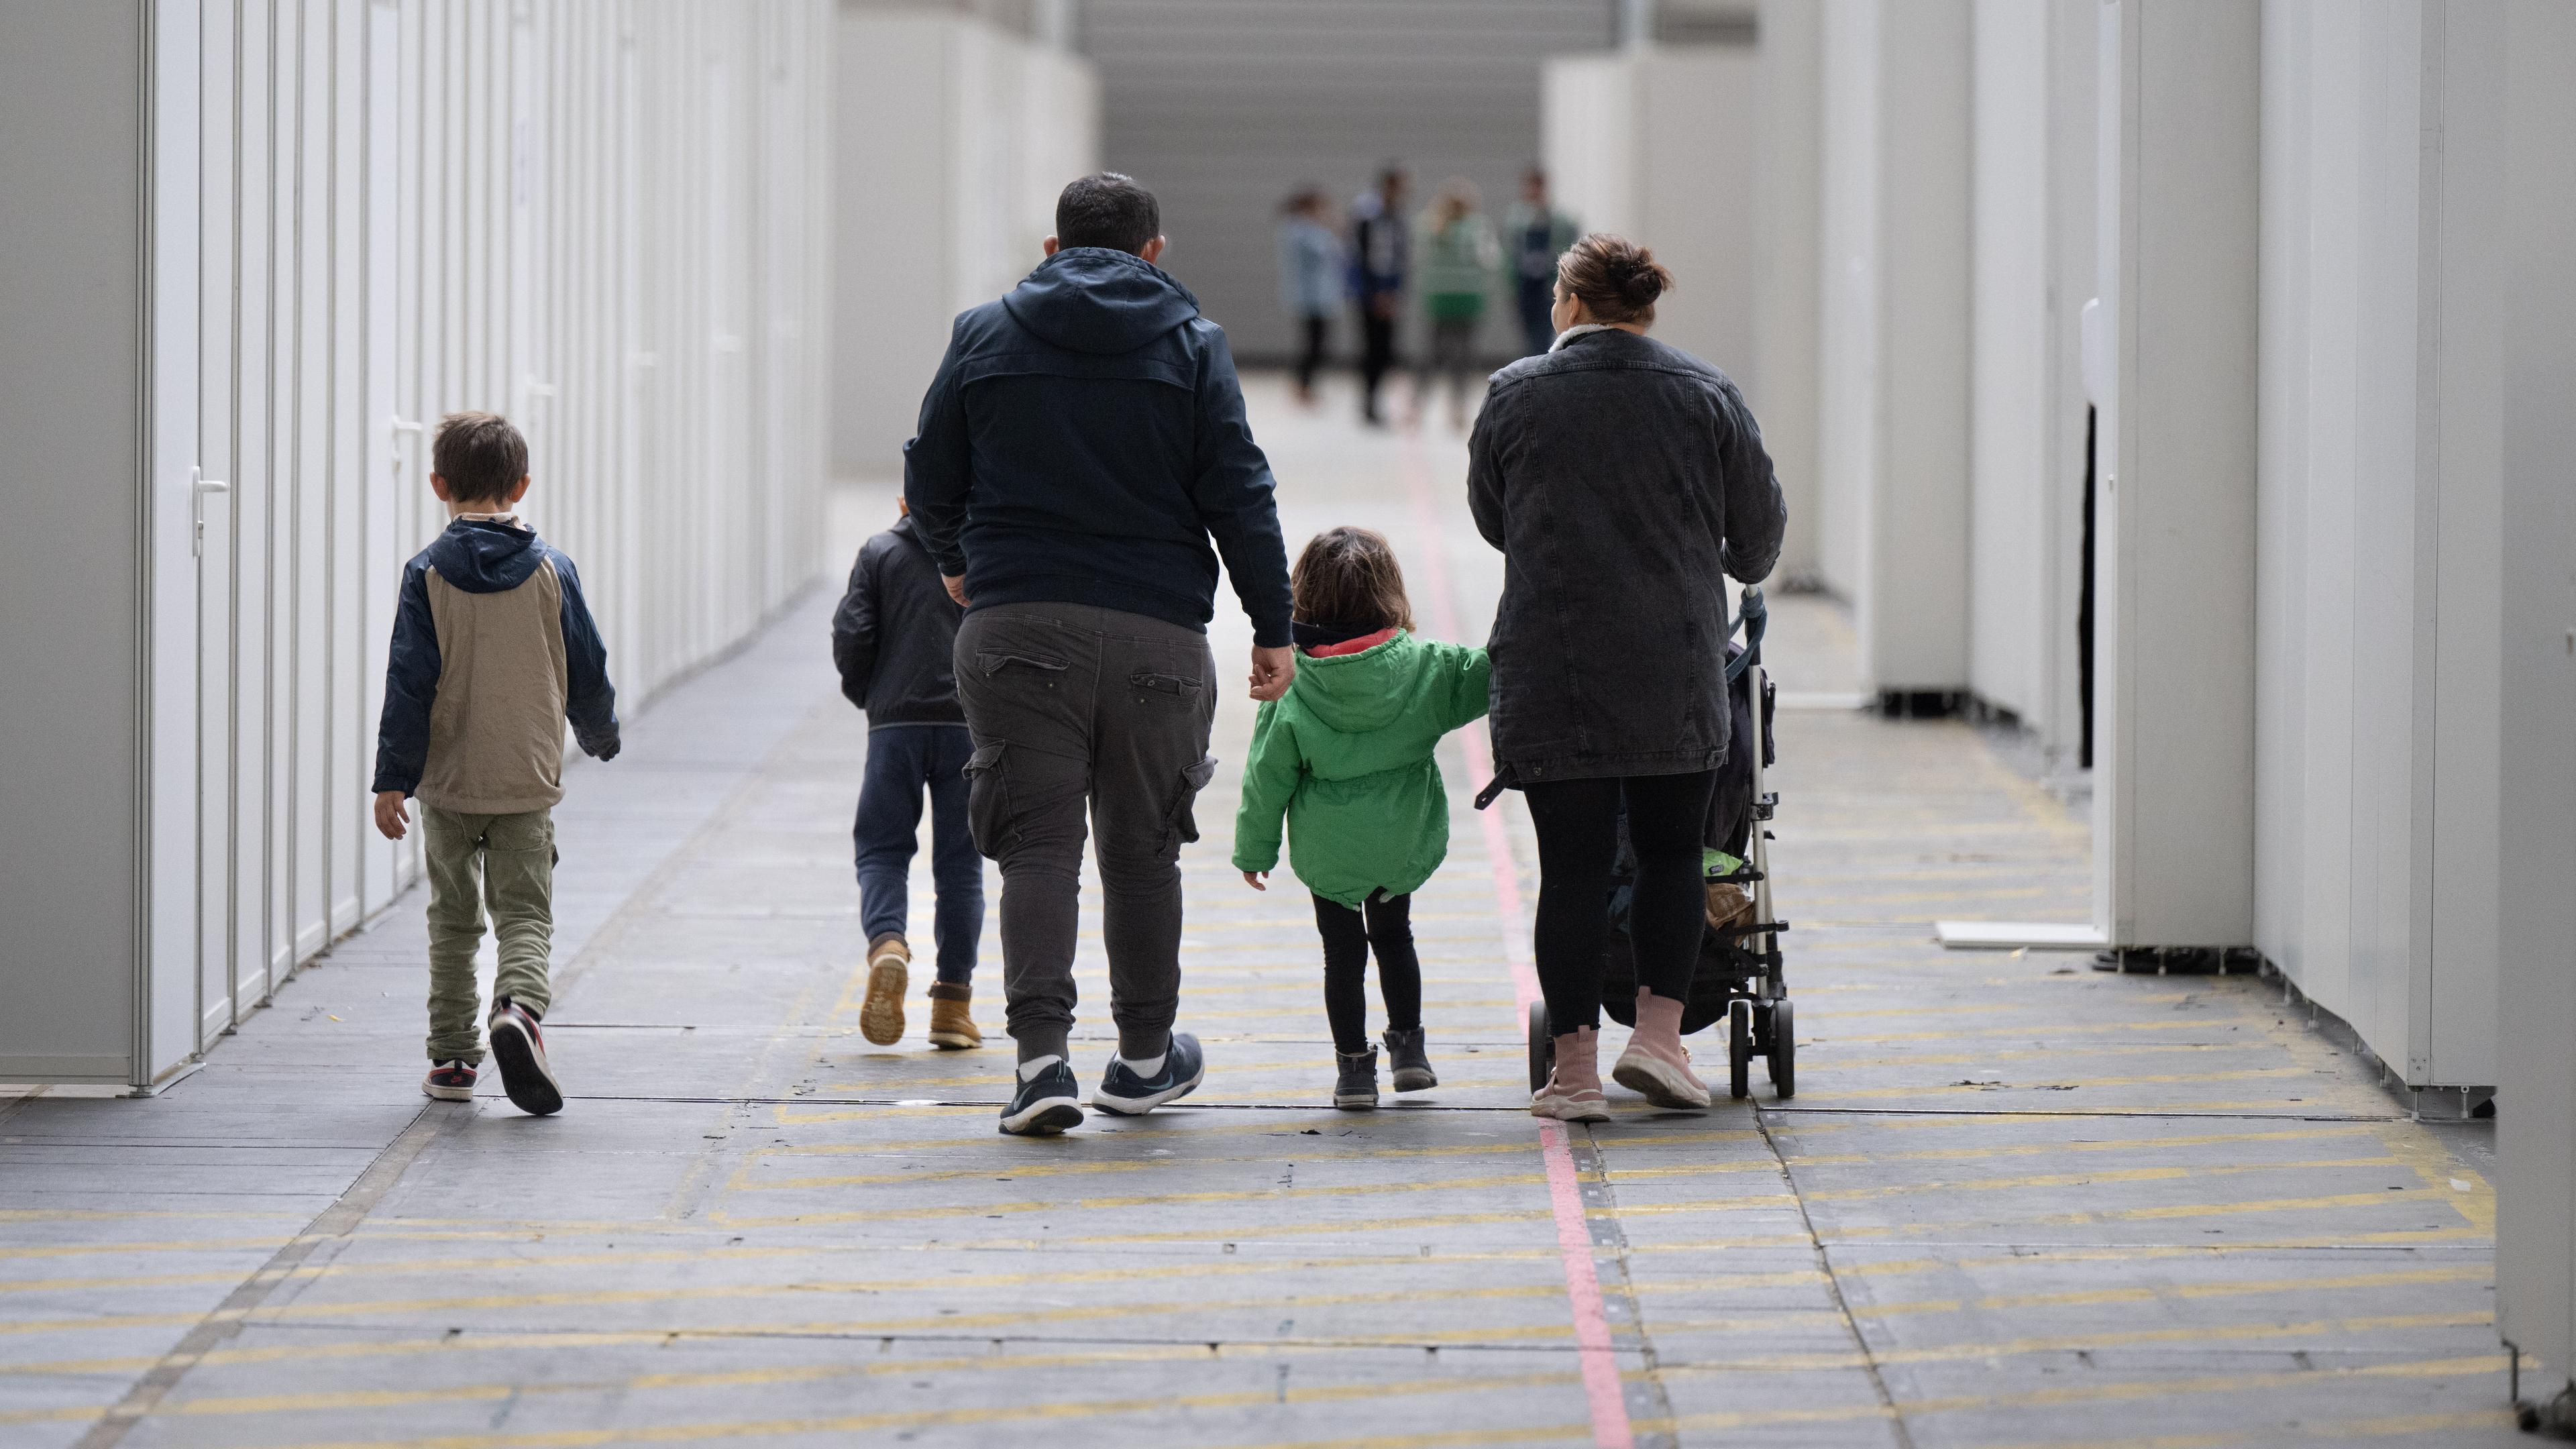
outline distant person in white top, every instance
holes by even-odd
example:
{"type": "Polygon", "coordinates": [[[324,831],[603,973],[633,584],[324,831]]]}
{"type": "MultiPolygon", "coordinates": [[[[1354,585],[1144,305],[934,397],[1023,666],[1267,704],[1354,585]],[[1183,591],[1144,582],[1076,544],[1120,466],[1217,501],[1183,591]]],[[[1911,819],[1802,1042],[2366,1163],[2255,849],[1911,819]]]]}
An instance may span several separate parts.
{"type": "Polygon", "coordinates": [[[1296,323],[1301,346],[1295,373],[1295,394],[1299,403],[1311,406],[1315,402],[1314,378],[1322,364],[1329,337],[1330,321],[1342,302],[1344,258],[1341,242],[1328,221],[1328,204],[1322,187],[1309,183],[1301,184],[1283,205],[1279,239],[1281,306],[1296,323]]]}

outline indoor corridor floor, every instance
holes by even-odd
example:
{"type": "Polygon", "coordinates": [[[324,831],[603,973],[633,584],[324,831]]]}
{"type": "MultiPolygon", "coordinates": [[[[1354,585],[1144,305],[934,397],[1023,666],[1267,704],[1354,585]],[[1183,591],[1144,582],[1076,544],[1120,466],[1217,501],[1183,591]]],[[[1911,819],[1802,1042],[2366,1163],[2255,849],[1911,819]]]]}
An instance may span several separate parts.
{"type": "MultiPolygon", "coordinates": [[[[1775,872],[1800,1035],[1800,1092],[1679,1115],[1613,1088],[1613,1122],[1566,1132],[1528,1117],[1522,1028],[1536,859],[1517,797],[1480,816],[1481,725],[1442,747],[1454,819],[1450,862],[1416,901],[1437,1087],[1370,1113],[1336,1112],[1310,905],[1285,872],[1258,895],[1228,865],[1236,780],[1253,712],[1239,685],[1249,630],[1226,597],[1213,636],[1225,693],[1188,879],[1182,1019],[1208,1046],[1207,1083],[1176,1108],[1035,1141],[995,1133],[1009,1062],[989,916],[974,1053],[930,1050],[917,968],[908,1038],[881,1050],[856,1030],[864,976],[848,831],[867,736],[834,685],[825,628],[849,546],[893,517],[891,485],[846,490],[828,582],[749,645],[635,716],[623,758],[572,769],[560,821],[558,995],[545,1032],[571,1104],[549,1120],[517,1113],[490,1078],[470,1106],[420,1097],[424,935],[419,891],[295,978],[192,1076],[147,1101],[46,1094],[0,1102],[0,1444],[495,1449],[624,1444],[1192,1445],[1378,1449],[1506,1443],[1937,1446],[2510,1445],[2505,1362],[2491,1323],[2493,1208],[2482,1123],[2423,1123],[2259,979],[2097,974],[2082,955],[1946,953],[1930,942],[1934,918],[2085,919],[2089,831],[1972,727],[1806,707],[1779,716],[1775,872]]],[[[1363,434],[1343,393],[1312,414],[1256,379],[1254,422],[1275,463],[1291,550],[1325,524],[1367,523],[1396,540],[1425,632],[1481,641],[1502,572],[1463,507],[1464,444],[1444,426],[1363,434]]],[[[1851,690],[1849,625],[1828,600],[1781,597],[1769,660],[1787,693],[1851,690]]],[[[1093,895],[1087,895],[1076,1069],[1094,1081],[1112,1044],[1093,895]]],[[[1724,1081],[1715,1033],[1690,1039],[1705,1074],[1724,1081]]],[[[929,935],[927,858],[913,884],[917,937],[929,935]]]]}

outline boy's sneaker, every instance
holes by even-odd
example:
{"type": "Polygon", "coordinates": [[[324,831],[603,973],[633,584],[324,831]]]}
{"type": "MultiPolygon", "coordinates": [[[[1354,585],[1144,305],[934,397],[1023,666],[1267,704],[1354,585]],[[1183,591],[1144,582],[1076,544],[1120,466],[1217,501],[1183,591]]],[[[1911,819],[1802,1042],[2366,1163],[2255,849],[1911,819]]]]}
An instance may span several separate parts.
{"type": "Polygon", "coordinates": [[[927,1039],[933,1046],[945,1049],[972,1049],[982,1045],[982,1036],[971,1015],[971,985],[964,983],[934,982],[928,990],[931,1013],[927,1039]]]}
{"type": "Polygon", "coordinates": [[[1411,1092],[1429,1089],[1438,1086],[1438,1078],[1428,1061],[1422,1028],[1403,1032],[1388,1030],[1382,1034],[1391,1065],[1393,1088],[1398,1092],[1411,1092]]]}
{"type": "Polygon", "coordinates": [[[1017,1078],[1016,1094],[1001,1114],[999,1131],[1015,1135],[1053,1135],[1078,1125],[1085,1119],[1079,1101],[1078,1080],[1067,1063],[1059,1058],[1030,1078],[1017,1078]]]}
{"type": "Polygon", "coordinates": [[[505,1092],[514,1104],[532,1115],[549,1115],[561,1110],[565,1100],[548,1064],[536,1015],[505,997],[497,1001],[487,1025],[490,1052],[500,1071],[505,1092]]]}
{"type": "Polygon", "coordinates": [[[1189,1033],[1173,1033],[1159,1069],[1149,1080],[1128,1066],[1124,1059],[1114,1055],[1091,1099],[1096,1108],[1124,1115],[1142,1115],[1197,1088],[1204,1076],[1204,1056],[1198,1040],[1189,1033]]]}
{"type": "Polygon", "coordinates": [[[477,1073],[475,1067],[460,1059],[432,1065],[422,1084],[424,1094],[433,1099],[447,1101],[470,1101],[473,1097],[477,1073]]]}
{"type": "Polygon", "coordinates": [[[904,999],[908,985],[909,950],[905,939],[890,933],[871,943],[868,956],[868,985],[860,1015],[861,1033],[868,1042],[881,1046],[897,1043],[905,1031],[904,999]]]}
{"type": "Polygon", "coordinates": [[[1337,1109],[1352,1110],[1373,1109],[1378,1103],[1379,1097],[1376,1076],[1377,1051],[1373,1048],[1356,1053],[1336,1053],[1338,1073],[1332,1103],[1337,1109]]]}

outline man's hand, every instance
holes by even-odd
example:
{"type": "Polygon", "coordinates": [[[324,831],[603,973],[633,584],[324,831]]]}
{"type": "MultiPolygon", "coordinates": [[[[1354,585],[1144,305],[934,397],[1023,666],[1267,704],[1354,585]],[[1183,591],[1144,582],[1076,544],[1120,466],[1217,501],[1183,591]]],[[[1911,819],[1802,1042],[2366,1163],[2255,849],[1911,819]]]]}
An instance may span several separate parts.
{"type": "Polygon", "coordinates": [[[386,791],[376,794],[373,808],[374,822],[382,835],[389,840],[402,840],[407,832],[407,819],[404,805],[406,796],[401,791],[386,791]]]}
{"type": "Polygon", "coordinates": [[[1258,872],[1246,870],[1241,873],[1245,883],[1257,891],[1266,891],[1265,878],[1268,872],[1258,872]]]}
{"type": "Polygon", "coordinates": [[[1250,694],[1254,700],[1266,702],[1278,700],[1286,694],[1294,678],[1296,667],[1293,647],[1265,648],[1257,645],[1251,650],[1252,670],[1250,678],[1250,694]]]}
{"type": "Polygon", "coordinates": [[[970,602],[965,592],[965,580],[963,576],[950,576],[942,574],[942,582],[949,596],[962,608],[969,607],[970,602]]]}

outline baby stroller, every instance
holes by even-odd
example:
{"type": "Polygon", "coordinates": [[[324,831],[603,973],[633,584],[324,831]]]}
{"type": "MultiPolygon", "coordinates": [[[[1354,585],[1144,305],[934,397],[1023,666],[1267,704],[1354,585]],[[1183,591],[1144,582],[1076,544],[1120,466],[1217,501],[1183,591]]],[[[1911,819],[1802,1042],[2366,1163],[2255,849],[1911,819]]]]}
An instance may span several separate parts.
{"type": "MultiPolygon", "coordinates": [[[[1773,733],[1775,691],[1761,663],[1761,644],[1768,616],[1761,590],[1747,587],[1737,625],[1728,632],[1727,663],[1733,743],[1719,772],[1706,836],[1709,884],[1743,887],[1751,896],[1751,911],[1704,932],[1680,1031],[1692,1034],[1722,1019],[1726,1022],[1730,1095],[1739,1100],[1749,1096],[1751,1061],[1762,1056],[1777,1097],[1787,1099],[1795,1094],[1795,1026],[1777,938],[1790,924],[1775,919],[1767,866],[1767,824],[1774,816],[1778,795],[1765,789],[1765,771],[1775,760],[1773,733]]],[[[1603,969],[1603,1010],[1622,1025],[1634,1026],[1636,975],[1628,925],[1635,870],[1623,818],[1611,900],[1612,929],[1603,969]]],[[[1554,1064],[1553,1029],[1543,1000],[1528,1008],[1527,1051],[1532,1092],[1543,1087],[1554,1064]]]]}

